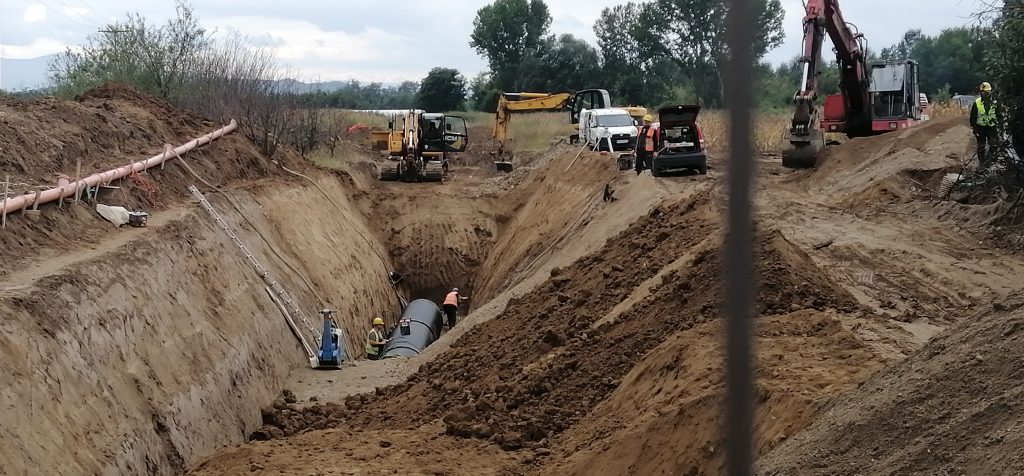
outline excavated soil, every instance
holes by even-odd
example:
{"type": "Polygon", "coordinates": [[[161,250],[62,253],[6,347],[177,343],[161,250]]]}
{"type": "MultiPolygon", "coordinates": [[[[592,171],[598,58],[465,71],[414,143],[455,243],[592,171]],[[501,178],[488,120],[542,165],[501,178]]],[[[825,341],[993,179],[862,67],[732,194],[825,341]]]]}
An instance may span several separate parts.
{"type": "MultiPolygon", "coordinates": [[[[393,269],[406,275],[397,290],[405,297],[439,299],[454,285],[472,296],[469,315],[418,357],[375,362],[359,360],[338,371],[311,371],[263,284],[225,236],[183,191],[194,179],[175,162],[126,182],[110,202],[153,212],[149,228],[116,230],[85,206],[46,207],[37,223],[16,214],[0,237],[5,266],[0,272],[0,356],[8,363],[0,385],[0,456],[8,470],[22,474],[59,456],[55,474],[722,474],[722,352],[723,220],[722,157],[712,155],[710,176],[653,177],[615,170],[609,157],[558,144],[546,153],[524,156],[511,174],[495,174],[481,148],[455,161],[451,179],[441,184],[381,183],[374,176],[376,157],[364,144],[345,142],[339,149],[341,170],[318,170],[288,152],[272,161],[235,133],[187,157],[197,172],[226,191],[209,197],[254,253],[310,312],[325,305],[338,309],[348,354],[357,356],[370,319],[383,315],[390,324],[398,314],[398,297],[384,276],[393,269]],[[298,178],[278,167],[281,162],[311,178],[298,178]]],[[[1021,470],[1014,405],[1021,300],[1011,297],[1024,279],[1023,260],[979,238],[986,232],[980,209],[938,201],[934,190],[942,174],[955,170],[970,147],[968,129],[955,120],[936,120],[911,130],[847,142],[830,149],[822,166],[813,171],[785,171],[776,159],[760,158],[757,202],[758,316],[754,322],[758,360],[756,448],[764,474],[988,473],[1021,470]]],[[[52,182],[55,173],[73,174],[75,156],[90,171],[142,158],[218,127],[121,86],[104,86],[73,101],[0,102],[1,164],[26,189],[52,182]]]]}
{"type": "Polygon", "coordinates": [[[894,474],[1021,474],[1024,470],[1024,421],[1021,404],[1024,388],[1021,383],[1020,355],[1024,352],[1024,299],[1018,294],[969,316],[962,324],[934,340],[907,359],[875,375],[862,386],[831,402],[828,409],[807,429],[763,458],[758,474],[773,475],[894,474]]]}

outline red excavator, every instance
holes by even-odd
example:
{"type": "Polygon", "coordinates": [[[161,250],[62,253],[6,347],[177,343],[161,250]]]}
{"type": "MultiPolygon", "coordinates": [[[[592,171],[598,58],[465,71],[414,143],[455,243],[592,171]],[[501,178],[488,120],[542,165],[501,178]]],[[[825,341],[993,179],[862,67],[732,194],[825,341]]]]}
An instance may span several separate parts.
{"type": "Polygon", "coordinates": [[[814,167],[825,144],[824,132],[842,133],[851,138],[869,136],[914,126],[922,121],[922,107],[919,88],[918,63],[908,59],[866,63],[866,41],[863,34],[844,19],[837,0],[807,0],[803,25],[802,74],[800,88],[794,96],[795,112],[787,135],[788,143],[783,151],[783,167],[806,168],[814,167]],[[840,72],[840,93],[825,97],[823,115],[814,104],[817,98],[819,69],[822,65],[821,50],[826,32],[834,45],[840,72]]]}

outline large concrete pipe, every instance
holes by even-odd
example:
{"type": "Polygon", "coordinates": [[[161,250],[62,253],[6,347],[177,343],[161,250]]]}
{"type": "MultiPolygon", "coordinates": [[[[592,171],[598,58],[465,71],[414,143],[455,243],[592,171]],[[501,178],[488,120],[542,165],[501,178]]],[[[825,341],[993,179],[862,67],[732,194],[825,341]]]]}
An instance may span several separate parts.
{"type": "Polygon", "coordinates": [[[443,315],[441,310],[434,302],[424,299],[418,299],[409,303],[404,310],[398,324],[392,332],[390,340],[385,347],[381,358],[410,357],[417,355],[440,337],[443,325],[443,315]]]}
{"type": "Polygon", "coordinates": [[[203,145],[207,144],[237,128],[237,123],[233,118],[229,124],[217,130],[172,149],[170,146],[166,146],[164,151],[148,159],[106,171],[94,174],[72,183],[66,179],[59,179],[56,187],[40,192],[21,195],[3,200],[0,204],[0,211],[4,211],[8,214],[26,207],[49,202],[75,195],[87,186],[92,187],[109,183],[114,180],[139,172],[160,164],[171,158],[203,145]]]}

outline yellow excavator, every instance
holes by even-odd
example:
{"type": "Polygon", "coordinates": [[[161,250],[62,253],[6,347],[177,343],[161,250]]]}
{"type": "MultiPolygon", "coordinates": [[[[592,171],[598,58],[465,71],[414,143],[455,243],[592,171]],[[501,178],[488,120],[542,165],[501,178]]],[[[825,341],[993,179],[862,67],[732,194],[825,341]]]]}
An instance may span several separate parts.
{"type": "Polygon", "coordinates": [[[521,92],[517,93],[505,92],[500,95],[495,115],[495,122],[493,136],[497,149],[491,153],[498,171],[507,172],[511,171],[513,154],[508,149],[508,143],[512,141],[509,133],[509,124],[512,112],[561,110],[568,107],[570,114],[570,124],[579,124],[579,117],[581,109],[594,109],[611,107],[611,103],[608,91],[603,89],[587,89],[571,93],[541,93],[521,92]]]}
{"type": "Polygon", "coordinates": [[[379,177],[381,181],[428,182],[439,182],[443,180],[448,171],[448,162],[449,154],[465,151],[468,145],[468,130],[464,118],[440,113],[428,113],[420,109],[412,109],[391,116],[387,131],[371,131],[371,141],[377,150],[387,151],[388,162],[379,167],[379,177]]]}

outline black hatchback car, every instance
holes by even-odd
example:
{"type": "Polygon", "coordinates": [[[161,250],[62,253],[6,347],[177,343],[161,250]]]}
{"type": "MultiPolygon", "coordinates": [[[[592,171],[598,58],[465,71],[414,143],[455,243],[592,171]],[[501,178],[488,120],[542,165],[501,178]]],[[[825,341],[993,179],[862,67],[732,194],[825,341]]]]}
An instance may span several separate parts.
{"type": "Polygon", "coordinates": [[[700,109],[699,105],[676,105],[662,108],[658,110],[659,118],[659,145],[651,164],[653,176],[660,176],[670,172],[689,170],[695,170],[702,175],[707,173],[707,160],[702,133],[696,122],[700,109]]]}

